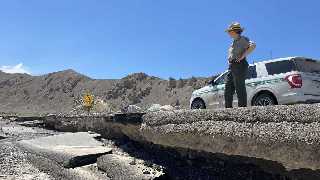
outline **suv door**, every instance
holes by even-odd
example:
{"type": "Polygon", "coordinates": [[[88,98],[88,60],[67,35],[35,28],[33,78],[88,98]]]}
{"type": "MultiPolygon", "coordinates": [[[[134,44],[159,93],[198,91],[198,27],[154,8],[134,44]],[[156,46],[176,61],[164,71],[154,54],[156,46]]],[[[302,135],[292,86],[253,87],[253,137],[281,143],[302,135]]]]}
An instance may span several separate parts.
{"type": "Polygon", "coordinates": [[[222,73],[222,75],[218,78],[215,80],[215,84],[217,88],[217,92],[216,94],[215,101],[219,108],[223,108],[224,106],[224,99],[225,83],[225,79],[228,72],[227,70],[226,72],[222,73]]]}
{"type": "Polygon", "coordinates": [[[248,100],[252,100],[249,98],[252,97],[257,87],[253,84],[258,80],[256,79],[258,75],[257,74],[257,66],[255,65],[250,65],[248,69],[248,73],[246,79],[246,83],[247,99],[248,97],[247,102],[248,107],[249,106],[251,106],[251,101],[248,101],[248,100]]]}

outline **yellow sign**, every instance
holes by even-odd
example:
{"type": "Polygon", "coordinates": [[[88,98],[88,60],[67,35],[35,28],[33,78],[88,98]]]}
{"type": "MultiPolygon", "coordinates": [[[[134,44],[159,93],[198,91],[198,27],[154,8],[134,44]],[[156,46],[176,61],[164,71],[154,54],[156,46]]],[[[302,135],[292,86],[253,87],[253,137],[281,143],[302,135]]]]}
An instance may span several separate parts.
{"type": "Polygon", "coordinates": [[[94,100],[93,95],[89,94],[91,93],[86,93],[83,97],[83,105],[88,108],[91,108],[93,106],[94,100]]]}

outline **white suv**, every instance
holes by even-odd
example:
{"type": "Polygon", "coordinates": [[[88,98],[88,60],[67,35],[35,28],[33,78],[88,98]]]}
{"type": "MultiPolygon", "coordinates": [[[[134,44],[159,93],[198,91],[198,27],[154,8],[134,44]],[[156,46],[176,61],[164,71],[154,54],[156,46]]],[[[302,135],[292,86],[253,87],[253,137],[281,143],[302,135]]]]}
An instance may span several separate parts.
{"type": "MultiPolygon", "coordinates": [[[[246,83],[248,106],[263,106],[281,104],[312,103],[320,102],[320,62],[313,59],[301,57],[289,57],[287,58],[282,58],[259,62],[250,65],[246,83]]],[[[225,107],[224,102],[225,76],[227,71],[224,72],[206,86],[193,92],[190,101],[190,108],[193,109],[220,108],[225,107]]],[[[237,106],[237,98],[235,93],[233,104],[237,106]]]]}

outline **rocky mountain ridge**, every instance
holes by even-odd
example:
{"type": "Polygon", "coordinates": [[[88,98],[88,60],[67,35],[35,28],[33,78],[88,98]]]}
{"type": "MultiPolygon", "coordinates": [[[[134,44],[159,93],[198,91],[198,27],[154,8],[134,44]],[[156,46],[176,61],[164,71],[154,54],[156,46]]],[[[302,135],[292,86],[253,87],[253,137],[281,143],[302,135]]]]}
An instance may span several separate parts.
{"type": "Polygon", "coordinates": [[[108,80],[94,79],[81,74],[73,70],[69,69],[63,71],[55,72],[39,76],[33,76],[26,74],[9,74],[0,71],[0,112],[27,113],[35,113],[39,114],[66,112],[72,111],[76,99],[78,99],[87,91],[103,100],[118,110],[132,104],[145,108],[153,104],[163,104],[177,105],[183,108],[188,108],[190,98],[192,91],[206,85],[206,84],[215,77],[203,78],[197,78],[193,77],[188,79],[182,79],[176,80],[172,78],[166,80],[143,73],[135,73],[127,76],[121,79],[112,79],[108,80]]]}

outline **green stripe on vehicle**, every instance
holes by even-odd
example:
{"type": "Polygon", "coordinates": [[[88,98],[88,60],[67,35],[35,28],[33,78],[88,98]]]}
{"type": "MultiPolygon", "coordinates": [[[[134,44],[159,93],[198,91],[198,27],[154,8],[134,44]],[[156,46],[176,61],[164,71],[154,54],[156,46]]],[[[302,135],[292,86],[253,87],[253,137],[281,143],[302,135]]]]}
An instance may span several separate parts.
{"type": "Polygon", "coordinates": [[[286,80],[283,78],[276,78],[278,79],[273,79],[261,81],[254,82],[248,83],[245,85],[252,87],[260,85],[268,84],[272,84],[282,82],[286,80]]]}
{"type": "MultiPolygon", "coordinates": [[[[246,86],[253,87],[260,85],[271,84],[277,83],[285,81],[285,79],[283,78],[276,78],[278,79],[273,79],[261,81],[257,81],[249,83],[246,83],[246,86]]],[[[198,93],[198,95],[204,94],[210,92],[215,92],[220,90],[224,90],[225,88],[225,86],[223,85],[217,85],[222,87],[219,87],[215,86],[210,90],[206,90],[198,93]]]]}

